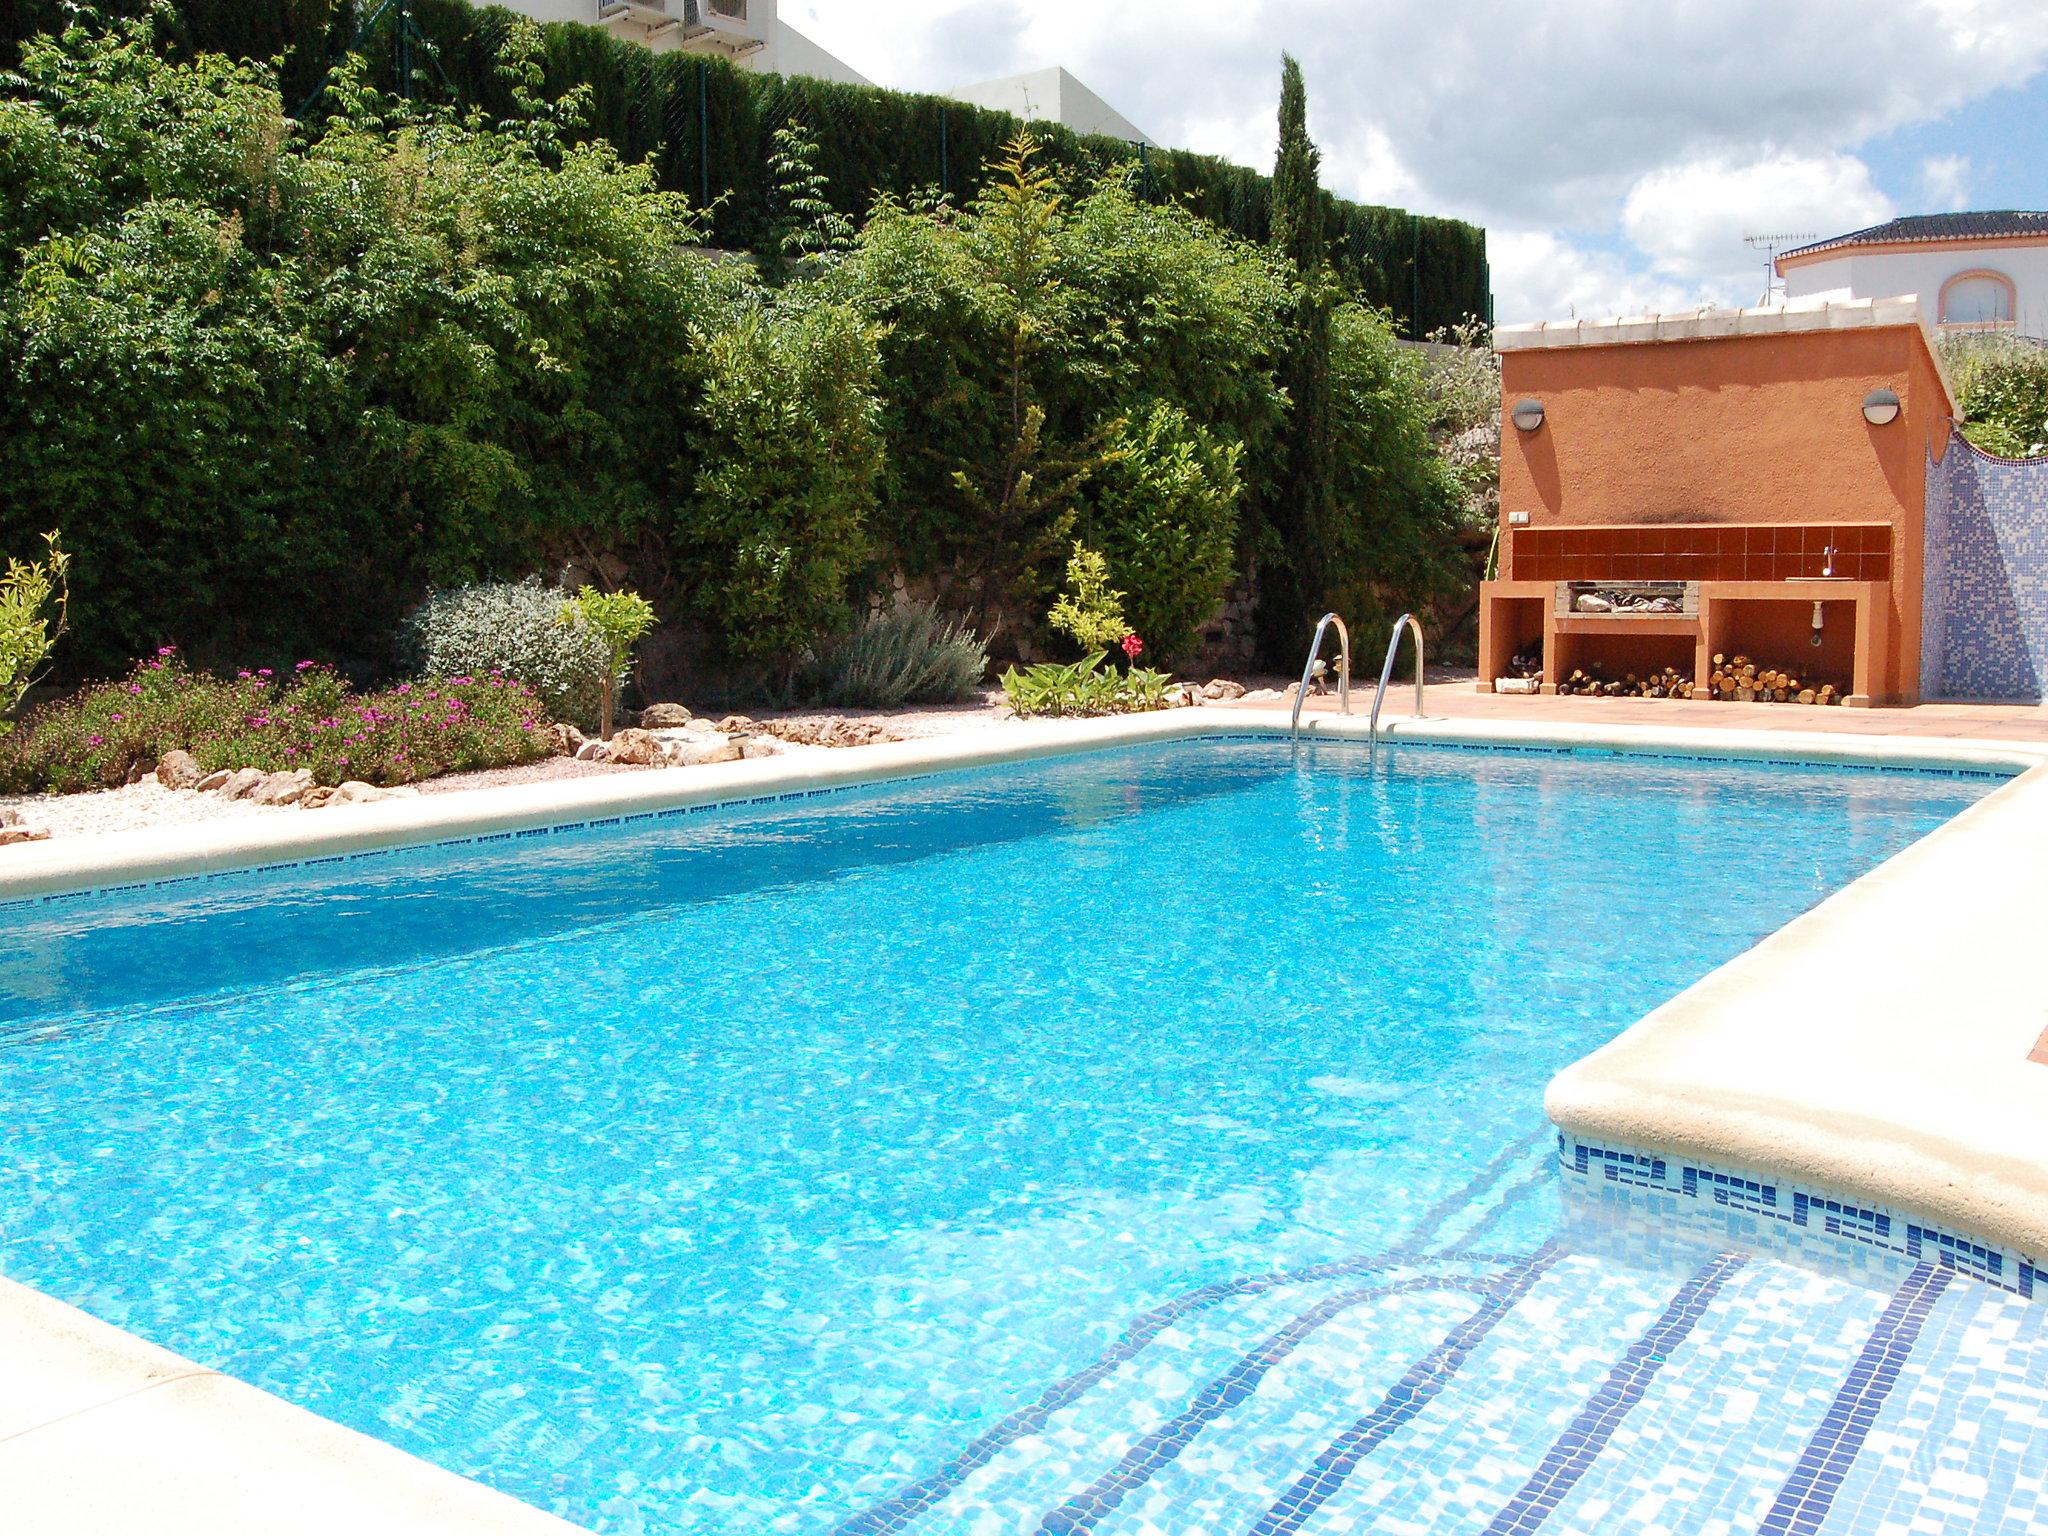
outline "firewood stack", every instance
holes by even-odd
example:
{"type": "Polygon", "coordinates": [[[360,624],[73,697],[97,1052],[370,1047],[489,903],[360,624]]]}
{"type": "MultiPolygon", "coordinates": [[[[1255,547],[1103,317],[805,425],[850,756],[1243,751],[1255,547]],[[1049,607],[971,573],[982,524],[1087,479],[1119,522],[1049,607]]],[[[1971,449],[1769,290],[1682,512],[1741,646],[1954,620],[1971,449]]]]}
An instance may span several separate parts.
{"type": "Polygon", "coordinates": [[[1761,665],[1746,656],[1715,654],[1709,684],[1712,698],[1740,702],[1781,703],[1793,702],[1811,705],[1839,705],[1843,696],[1833,683],[1813,686],[1793,672],[1761,665]]]}
{"type": "Polygon", "coordinates": [[[1696,691],[1692,680],[1669,666],[1642,676],[1630,672],[1618,680],[1604,678],[1602,668],[1596,663],[1586,668],[1576,669],[1556,687],[1558,694],[1594,697],[1634,697],[1691,699],[1696,691]]]}
{"type": "Polygon", "coordinates": [[[1517,652],[1511,661],[1508,675],[1516,678],[1541,680],[1543,673],[1543,660],[1542,649],[1539,645],[1517,652]]]}

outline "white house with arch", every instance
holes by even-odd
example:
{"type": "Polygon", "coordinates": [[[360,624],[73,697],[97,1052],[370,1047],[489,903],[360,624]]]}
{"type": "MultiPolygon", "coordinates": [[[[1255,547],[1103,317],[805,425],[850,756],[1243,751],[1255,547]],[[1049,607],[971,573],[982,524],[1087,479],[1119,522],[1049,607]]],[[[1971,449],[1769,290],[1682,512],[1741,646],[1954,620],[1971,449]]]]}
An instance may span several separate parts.
{"type": "Polygon", "coordinates": [[[1775,262],[1788,299],[1871,299],[1917,294],[1926,323],[1940,332],[2006,331],[2048,340],[2048,211],[2006,210],[1909,216],[1786,251],[1775,262]]]}

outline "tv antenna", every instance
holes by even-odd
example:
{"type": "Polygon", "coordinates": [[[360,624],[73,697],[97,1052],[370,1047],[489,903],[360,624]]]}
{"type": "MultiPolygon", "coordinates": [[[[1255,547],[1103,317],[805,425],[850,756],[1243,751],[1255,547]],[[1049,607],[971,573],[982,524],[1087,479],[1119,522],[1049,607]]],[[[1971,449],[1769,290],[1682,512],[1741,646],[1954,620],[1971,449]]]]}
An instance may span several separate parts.
{"type": "Polygon", "coordinates": [[[1768,307],[1780,292],[1776,264],[1780,252],[1814,242],[1821,237],[1815,233],[1783,233],[1753,234],[1743,236],[1746,247],[1765,252],[1765,285],[1760,304],[1768,307]]]}

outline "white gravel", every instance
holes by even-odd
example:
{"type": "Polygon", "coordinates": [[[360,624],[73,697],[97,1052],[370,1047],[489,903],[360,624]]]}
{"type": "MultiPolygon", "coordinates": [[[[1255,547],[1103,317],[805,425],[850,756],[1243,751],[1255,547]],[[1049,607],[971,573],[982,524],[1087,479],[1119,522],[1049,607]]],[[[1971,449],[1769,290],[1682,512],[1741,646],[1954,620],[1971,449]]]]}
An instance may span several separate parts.
{"type": "Polygon", "coordinates": [[[245,801],[227,801],[215,795],[167,790],[151,778],[122,788],[65,795],[0,796],[0,811],[18,811],[26,825],[47,828],[54,837],[120,832],[152,827],[175,826],[226,818],[288,814],[290,808],[261,806],[245,801]]]}

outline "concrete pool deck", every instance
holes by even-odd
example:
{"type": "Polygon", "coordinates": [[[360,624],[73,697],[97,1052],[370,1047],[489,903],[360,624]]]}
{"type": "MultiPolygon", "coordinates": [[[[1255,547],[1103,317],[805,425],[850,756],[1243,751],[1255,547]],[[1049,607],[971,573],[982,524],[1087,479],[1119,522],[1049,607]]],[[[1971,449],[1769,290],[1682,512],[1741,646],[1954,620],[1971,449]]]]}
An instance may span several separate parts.
{"type": "MultiPolygon", "coordinates": [[[[1881,734],[1898,712],[1484,697],[1491,708],[1448,718],[1382,720],[1391,741],[1770,760],[1783,758],[2019,775],[1957,818],[1680,995],[1555,1080],[1546,1107],[1566,1134],[1808,1183],[2044,1259],[2048,1243],[2048,1067],[2027,1060],[2048,1019],[2034,946],[2048,905],[2048,717],[2037,737],[2026,714],[1965,717],[1962,728],[1881,734]],[[1627,719],[1567,717],[1621,706],[1627,719]]],[[[574,1527],[155,1347],[26,1288],[0,1280],[0,1481],[23,1528],[84,1533],[245,1529],[566,1532],[574,1527]]],[[[1051,723],[809,756],[474,791],[277,818],[25,845],[0,857],[0,904],[574,823],[638,816],[710,801],[760,799],[1112,746],[1241,732],[1285,734],[1284,710],[1213,707],[1107,721],[1051,723]]],[[[1358,740],[1367,723],[1313,700],[1303,726],[1311,738],[1358,740]]]]}

